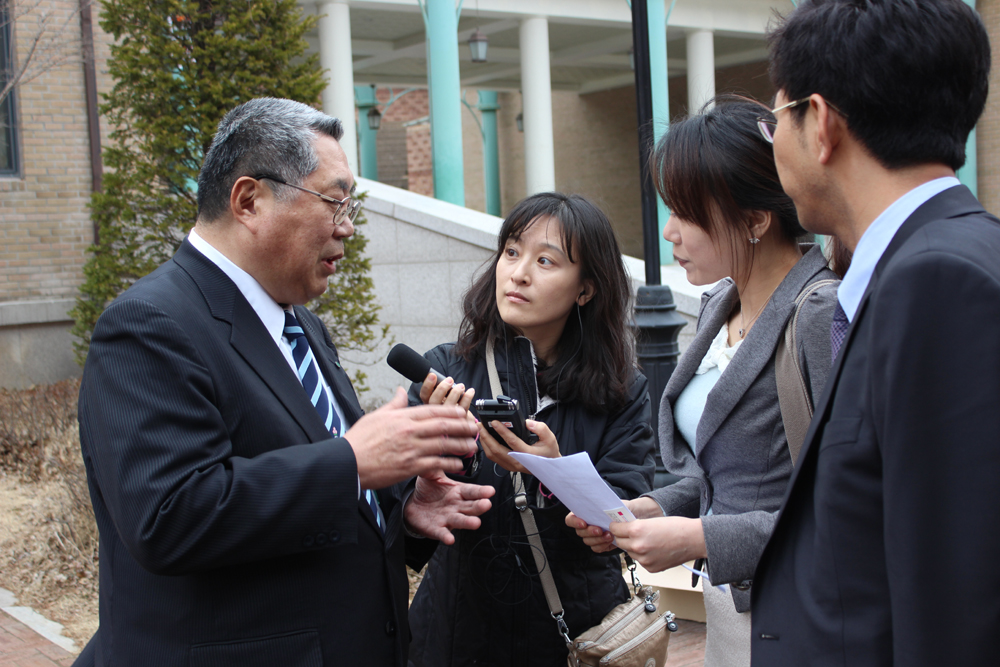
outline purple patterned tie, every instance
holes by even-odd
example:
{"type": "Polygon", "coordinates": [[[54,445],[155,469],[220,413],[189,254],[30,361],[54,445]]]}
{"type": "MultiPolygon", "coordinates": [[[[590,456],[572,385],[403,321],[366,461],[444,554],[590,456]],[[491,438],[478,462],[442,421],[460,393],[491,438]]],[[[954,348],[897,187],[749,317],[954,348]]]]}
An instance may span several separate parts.
{"type": "Polygon", "coordinates": [[[846,314],[838,300],[831,324],[831,359],[835,360],[838,352],[846,336],[849,324],[846,314]]]}

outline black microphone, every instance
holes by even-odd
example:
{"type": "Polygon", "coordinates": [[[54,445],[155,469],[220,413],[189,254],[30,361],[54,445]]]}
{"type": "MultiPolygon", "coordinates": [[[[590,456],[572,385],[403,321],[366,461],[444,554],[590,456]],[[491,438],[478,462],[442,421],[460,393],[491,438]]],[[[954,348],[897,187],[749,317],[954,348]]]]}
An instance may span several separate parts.
{"type": "MultiPolygon", "coordinates": [[[[386,360],[391,367],[408,379],[416,383],[422,383],[430,372],[435,374],[439,383],[445,379],[444,375],[430,366],[430,362],[424,357],[408,346],[400,343],[395,345],[390,351],[386,360]]],[[[456,473],[446,473],[449,477],[468,478],[476,475],[481,465],[483,454],[481,447],[476,452],[463,458],[464,468],[462,472],[456,473]]]]}
{"type": "Polygon", "coordinates": [[[415,383],[423,383],[428,373],[433,372],[437,377],[439,383],[445,379],[444,375],[431,367],[429,361],[406,344],[398,343],[390,351],[386,360],[388,365],[408,379],[415,383]]]}

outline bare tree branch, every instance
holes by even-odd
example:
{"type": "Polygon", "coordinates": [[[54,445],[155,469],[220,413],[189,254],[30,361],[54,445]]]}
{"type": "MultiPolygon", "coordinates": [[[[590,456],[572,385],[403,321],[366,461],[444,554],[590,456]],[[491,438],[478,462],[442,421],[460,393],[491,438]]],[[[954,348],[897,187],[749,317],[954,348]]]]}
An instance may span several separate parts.
{"type": "Polygon", "coordinates": [[[50,7],[48,0],[26,0],[15,4],[13,0],[1,0],[3,8],[0,12],[0,27],[13,26],[15,30],[10,31],[5,60],[7,65],[6,72],[0,72],[0,104],[18,86],[31,81],[48,72],[68,64],[84,63],[78,17],[83,8],[92,4],[93,0],[86,0],[67,12],[59,12],[50,7]],[[18,42],[23,48],[18,49],[18,42]]]}

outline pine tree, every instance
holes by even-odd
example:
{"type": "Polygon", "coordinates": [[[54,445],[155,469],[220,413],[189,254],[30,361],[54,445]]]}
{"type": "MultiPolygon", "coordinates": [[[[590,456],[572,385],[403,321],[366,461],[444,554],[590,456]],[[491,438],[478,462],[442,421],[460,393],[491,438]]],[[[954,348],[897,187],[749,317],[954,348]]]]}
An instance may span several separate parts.
{"type": "MultiPolygon", "coordinates": [[[[93,194],[90,208],[98,227],[98,239],[84,268],[85,280],[74,311],[77,359],[83,363],[96,319],[117,295],[172,256],[196,219],[196,178],[218,123],[228,110],[249,99],[262,96],[281,97],[316,105],[324,84],[316,55],[307,56],[304,35],[315,25],[316,17],[303,17],[294,0],[107,0],[102,4],[101,27],[114,37],[108,68],[116,84],[100,106],[111,127],[110,144],[104,151],[105,174],[102,191],[93,194]]],[[[330,291],[313,305],[329,326],[335,341],[346,349],[369,349],[386,335],[386,328],[377,331],[377,311],[367,261],[362,256],[366,241],[358,231],[346,244],[346,257],[340,263],[330,291]]]]}

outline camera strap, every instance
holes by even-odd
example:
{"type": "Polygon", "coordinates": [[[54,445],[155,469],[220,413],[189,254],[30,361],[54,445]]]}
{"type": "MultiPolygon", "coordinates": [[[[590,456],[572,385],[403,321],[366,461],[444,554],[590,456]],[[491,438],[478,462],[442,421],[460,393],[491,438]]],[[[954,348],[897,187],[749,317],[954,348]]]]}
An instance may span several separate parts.
{"type": "MultiPolygon", "coordinates": [[[[521,517],[534,559],[548,607],[561,635],[566,643],[571,646],[572,642],[568,634],[568,627],[563,618],[563,607],[550,569],[547,565],[547,559],[532,511],[529,506],[521,473],[511,472],[510,474],[514,489],[514,503],[521,517]]],[[[486,359],[492,394],[494,399],[503,393],[496,366],[492,341],[486,343],[486,359]]]]}

